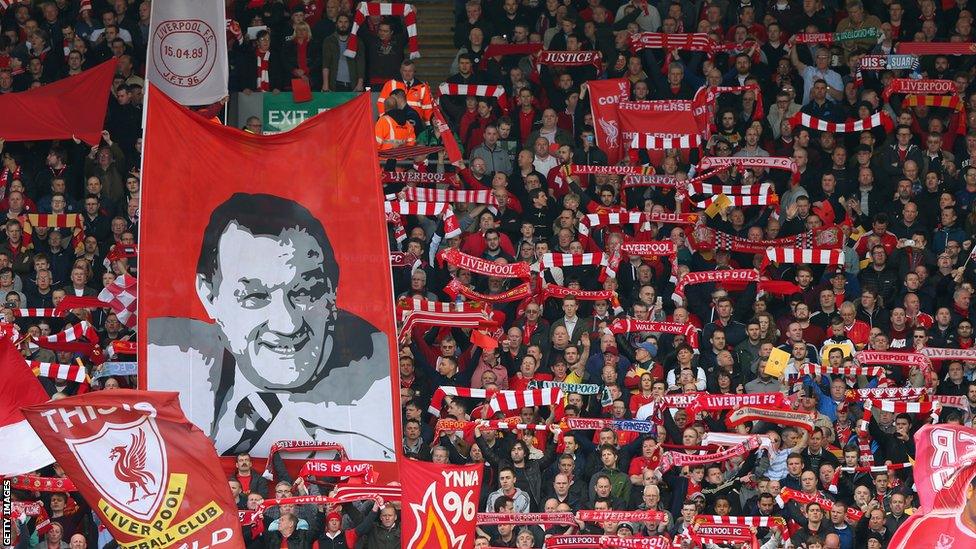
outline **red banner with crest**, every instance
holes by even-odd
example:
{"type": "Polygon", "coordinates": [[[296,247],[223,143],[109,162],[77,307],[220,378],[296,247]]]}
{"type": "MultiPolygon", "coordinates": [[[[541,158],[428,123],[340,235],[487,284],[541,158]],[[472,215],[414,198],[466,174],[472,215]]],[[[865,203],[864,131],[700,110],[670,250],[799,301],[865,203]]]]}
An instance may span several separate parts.
{"type": "Polygon", "coordinates": [[[203,432],[187,420],[180,408],[178,393],[120,390],[90,393],[23,408],[25,417],[121,548],[199,546],[236,548],[244,546],[234,501],[212,444],[203,432]]]}
{"type": "Polygon", "coordinates": [[[608,165],[615,165],[623,155],[623,149],[620,137],[620,128],[618,118],[618,106],[620,102],[628,100],[630,95],[630,81],[624,77],[619,79],[593,80],[586,83],[590,99],[590,104],[594,121],[594,131],[598,147],[608,155],[608,165]]]}
{"type": "Polygon", "coordinates": [[[461,466],[446,466],[407,459],[400,461],[400,475],[403,493],[401,514],[402,526],[402,548],[407,549],[461,549],[473,546],[475,533],[477,511],[484,467],[480,464],[461,466]]]}

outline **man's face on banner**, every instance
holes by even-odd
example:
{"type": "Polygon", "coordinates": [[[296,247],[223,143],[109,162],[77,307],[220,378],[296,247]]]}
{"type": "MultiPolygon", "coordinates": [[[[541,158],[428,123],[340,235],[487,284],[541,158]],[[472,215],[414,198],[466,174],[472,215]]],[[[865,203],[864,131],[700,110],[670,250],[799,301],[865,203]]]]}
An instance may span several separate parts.
{"type": "Polygon", "coordinates": [[[337,312],[336,305],[335,281],[328,279],[323,268],[324,255],[322,247],[307,231],[289,228],[277,236],[256,235],[232,222],[220,237],[218,248],[218,268],[211,285],[202,282],[197,285],[201,301],[223,333],[228,347],[245,377],[258,388],[274,390],[299,388],[317,377],[333,350],[332,329],[337,312]]]}

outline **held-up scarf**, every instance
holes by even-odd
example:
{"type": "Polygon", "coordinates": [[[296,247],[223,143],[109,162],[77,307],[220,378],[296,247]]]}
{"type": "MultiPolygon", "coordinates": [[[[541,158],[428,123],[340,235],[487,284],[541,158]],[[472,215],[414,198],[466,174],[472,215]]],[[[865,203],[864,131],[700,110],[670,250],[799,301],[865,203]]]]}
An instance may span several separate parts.
{"type": "Polygon", "coordinates": [[[545,525],[576,526],[575,518],[573,514],[569,512],[555,512],[551,513],[478,513],[476,516],[476,522],[480,525],[501,525],[505,524],[532,525],[544,524],[545,525]]]}
{"type": "Polygon", "coordinates": [[[594,213],[583,216],[580,221],[578,228],[580,234],[586,235],[590,234],[591,228],[606,226],[613,226],[633,224],[641,224],[647,221],[645,213],[637,211],[622,211],[618,212],[594,213]]]}
{"type": "Polygon", "coordinates": [[[474,302],[444,302],[432,301],[417,297],[411,298],[403,297],[398,300],[396,305],[397,309],[401,314],[401,321],[409,312],[416,311],[421,311],[435,313],[466,312],[481,312],[486,310],[485,304],[474,302]]]}
{"type": "Polygon", "coordinates": [[[690,529],[691,538],[695,543],[702,544],[738,544],[744,542],[750,542],[753,549],[758,549],[758,542],[756,537],[748,526],[740,525],[724,525],[702,524],[695,523],[690,529]]]}
{"type": "Polygon", "coordinates": [[[527,279],[531,277],[531,272],[529,264],[523,262],[515,263],[501,264],[466,254],[455,248],[450,248],[442,251],[437,254],[438,261],[444,261],[453,266],[462,269],[481,275],[502,278],[518,278],[527,279]]]}
{"type": "Polygon", "coordinates": [[[726,233],[701,225],[686,233],[691,247],[696,250],[724,250],[743,253],[764,253],[769,248],[789,247],[794,248],[841,248],[844,238],[838,227],[828,227],[823,229],[807,231],[794,236],[765,240],[752,241],[738,236],[726,233]]]}
{"type": "MultiPolygon", "coordinates": [[[[808,503],[818,503],[828,514],[834,503],[830,500],[817,495],[809,495],[794,489],[788,488],[782,488],[781,492],[776,498],[777,502],[782,509],[788,501],[795,501],[803,507],[808,503]]],[[[848,520],[855,523],[861,519],[864,513],[852,505],[847,510],[846,515],[848,520]]]]}
{"type": "Polygon", "coordinates": [[[595,66],[599,70],[602,59],[600,51],[591,50],[583,51],[556,51],[544,50],[539,53],[537,60],[537,72],[541,72],[539,65],[562,67],[578,67],[590,65],[595,66]]]}
{"type": "Polygon", "coordinates": [[[941,402],[910,402],[886,400],[881,400],[873,398],[864,399],[864,412],[862,417],[857,423],[857,434],[859,441],[860,462],[870,465],[874,464],[874,457],[870,449],[869,424],[872,418],[872,409],[877,407],[883,411],[894,413],[931,414],[932,420],[936,421],[941,410],[941,402]]]}
{"type": "Polygon", "coordinates": [[[892,94],[899,93],[919,95],[955,95],[957,91],[954,80],[938,79],[920,79],[896,78],[891,80],[890,84],[886,86],[883,92],[883,98],[886,103],[892,94]]]}
{"type": "Polygon", "coordinates": [[[336,443],[326,443],[310,441],[290,440],[281,440],[273,443],[269,450],[266,468],[262,476],[270,481],[273,479],[272,469],[273,459],[274,455],[278,453],[296,453],[329,452],[336,452],[338,460],[346,460],[346,452],[343,445],[336,443]]]}
{"type": "Polygon", "coordinates": [[[770,248],[766,250],[766,261],[763,263],[774,262],[780,264],[802,264],[844,265],[844,254],[843,250],[837,249],[824,249],[816,248],[812,249],[794,248],[770,248]]]}
{"type": "Polygon", "coordinates": [[[605,255],[601,253],[565,254],[559,253],[547,253],[541,256],[538,264],[542,270],[557,267],[587,266],[596,265],[605,265],[607,260],[605,255]]]}
{"type": "Polygon", "coordinates": [[[614,334],[620,334],[636,332],[646,332],[661,333],[677,335],[684,335],[688,343],[694,348],[698,348],[698,334],[695,325],[671,322],[645,321],[632,318],[615,319],[608,329],[614,334]]]}
{"type": "Polygon", "coordinates": [[[43,503],[40,501],[12,501],[12,511],[9,518],[16,520],[23,516],[32,517],[39,516],[43,507],[43,503]]]}
{"type": "Polygon", "coordinates": [[[631,175],[646,175],[653,174],[654,169],[650,166],[610,166],[588,165],[570,164],[569,168],[571,175],[622,175],[626,176],[631,175]]]}
{"type": "Polygon", "coordinates": [[[431,122],[438,134],[439,138],[443,144],[446,153],[450,162],[454,163],[462,160],[461,152],[454,135],[447,123],[440,109],[438,104],[435,104],[432,110],[431,122]]]}
{"type": "Polygon", "coordinates": [[[932,360],[948,360],[971,361],[976,361],[976,348],[964,349],[925,347],[918,352],[932,360]]]}
{"type": "Polygon", "coordinates": [[[599,547],[605,548],[622,549],[664,549],[671,546],[671,540],[664,536],[654,536],[650,537],[638,536],[633,536],[625,538],[605,535],[600,537],[600,543],[599,547]]]}
{"type": "Polygon", "coordinates": [[[757,421],[764,421],[770,423],[795,426],[812,432],[814,427],[814,414],[806,412],[746,406],[737,409],[730,413],[726,420],[726,424],[730,429],[746,422],[757,421]]]}
{"type": "Polygon", "coordinates": [[[798,374],[801,376],[809,375],[815,377],[827,375],[861,376],[885,378],[886,373],[883,367],[876,366],[872,367],[834,367],[826,365],[807,363],[798,369],[798,374]]]}
{"type": "Polygon", "coordinates": [[[761,196],[773,194],[773,185],[768,183],[745,185],[724,185],[696,182],[689,182],[688,191],[692,194],[724,194],[731,198],[735,195],[750,196],[761,196]]]}
{"type": "Polygon", "coordinates": [[[625,175],[622,182],[624,189],[636,187],[654,186],[659,187],[676,188],[681,183],[676,176],[666,175],[625,175]]]}
{"type": "Polygon", "coordinates": [[[416,256],[412,254],[404,252],[397,252],[391,251],[390,254],[391,267],[419,267],[420,259],[416,256]]]}
{"type": "Polygon", "coordinates": [[[782,531],[786,530],[786,521],[783,517],[773,516],[730,516],[708,515],[696,515],[694,522],[696,524],[727,525],[740,525],[758,528],[776,528],[782,531]]]}
{"type": "Polygon", "coordinates": [[[741,93],[747,91],[754,91],[755,97],[755,103],[752,115],[752,121],[760,121],[764,118],[765,114],[763,103],[761,87],[757,84],[750,84],[742,86],[719,86],[709,87],[709,93],[708,98],[712,101],[717,100],[718,95],[722,93],[741,93]]]}
{"type": "Polygon", "coordinates": [[[895,45],[895,52],[899,54],[928,55],[971,55],[976,53],[976,43],[950,42],[900,42],[895,45]]]}
{"type": "Polygon", "coordinates": [[[74,363],[70,364],[64,364],[36,361],[27,361],[27,365],[31,368],[35,376],[58,380],[80,383],[86,383],[88,379],[87,369],[82,365],[74,363]]]}
{"type": "Polygon", "coordinates": [[[337,477],[365,477],[369,480],[373,475],[373,468],[371,464],[367,462],[357,461],[339,461],[312,459],[306,461],[303,465],[299,474],[300,477],[314,476],[337,477]]]}
{"type": "Polygon", "coordinates": [[[773,169],[789,171],[794,174],[798,174],[798,168],[795,162],[792,158],[780,157],[704,157],[698,164],[697,169],[701,171],[723,168],[733,166],[749,168],[758,168],[773,169]]]}
{"type": "Polygon", "coordinates": [[[720,446],[732,446],[744,443],[750,436],[757,436],[760,442],[760,451],[765,451],[771,454],[773,450],[773,444],[769,435],[748,435],[732,433],[716,432],[708,432],[704,434],[701,442],[702,446],[707,446],[711,445],[720,446]]]}
{"type": "Polygon", "coordinates": [[[698,223],[701,215],[692,213],[653,212],[645,215],[645,222],[656,223],[682,225],[693,225],[698,223]]]}
{"type": "Polygon", "coordinates": [[[441,410],[443,406],[443,400],[445,396],[451,396],[463,398],[471,398],[484,399],[494,395],[496,391],[491,391],[484,389],[475,389],[466,387],[440,386],[434,391],[428,411],[433,417],[440,417],[441,410]]]}
{"type": "Polygon", "coordinates": [[[402,17],[408,34],[408,46],[410,59],[415,59],[420,57],[417,35],[416,12],[412,4],[396,4],[373,2],[360,2],[357,7],[346,50],[343,54],[351,58],[356,58],[358,47],[358,34],[360,26],[364,24],[368,16],[393,16],[402,17]]]}
{"type": "Polygon", "coordinates": [[[662,49],[669,50],[676,49],[683,50],[711,52],[714,43],[707,33],[657,33],[646,32],[637,34],[632,34],[630,38],[630,48],[633,53],[645,49],[662,49]]]}
{"type": "Polygon", "coordinates": [[[702,143],[702,138],[700,134],[671,134],[667,137],[662,137],[647,133],[633,132],[626,132],[631,134],[622,136],[625,145],[632,149],[641,149],[656,150],[675,149],[686,150],[700,147],[702,143]]]}
{"type": "Polygon", "coordinates": [[[844,42],[869,38],[879,40],[882,35],[879,28],[874,27],[856,29],[842,32],[830,33],[798,33],[795,35],[796,43],[805,44],[814,44],[831,45],[844,42]]]}
{"type": "Polygon", "coordinates": [[[404,215],[440,216],[443,218],[445,238],[453,238],[461,235],[461,229],[459,223],[450,204],[441,202],[417,202],[395,201],[386,201],[384,204],[386,214],[394,213],[404,215]]]}
{"type": "Polygon", "coordinates": [[[489,326],[492,322],[490,317],[487,313],[482,311],[460,312],[442,312],[410,311],[403,319],[403,324],[398,334],[399,341],[405,341],[415,326],[445,326],[461,328],[476,328],[489,326]]]}
{"type": "Polygon", "coordinates": [[[99,338],[97,332],[93,326],[86,321],[81,321],[58,333],[47,336],[42,336],[38,338],[33,338],[33,341],[43,347],[45,347],[44,343],[64,343],[73,342],[83,338],[87,339],[90,342],[98,342],[99,338]]]}
{"type": "Polygon", "coordinates": [[[609,428],[615,431],[622,431],[644,433],[650,433],[655,431],[655,425],[651,421],[604,418],[568,418],[565,420],[568,430],[601,430],[605,428],[609,428]]]}
{"type": "Polygon", "coordinates": [[[902,107],[913,107],[922,106],[952,109],[958,111],[963,111],[963,104],[958,95],[947,96],[939,95],[907,95],[902,102],[902,107]]]}
{"type": "Polygon", "coordinates": [[[845,397],[846,402],[856,402],[870,399],[891,400],[919,400],[922,396],[930,393],[930,389],[911,387],[880,387],[878,388],[863,388],[848,390],[845,397]]]}
{"type": "Polygon", "coordinates": [[[917,56],[911,55],[879,55],[866,55],[861,57],[858,68],[860,70],[878,71],[889,70],[917,70],[919,66],[919,60],[917,56]]]}
{"type": "Polygon", "coordinates": [[[722,195],[709,197],[702,201],[693,203],[697,208],[706,209],[715,202],[719,200],[719,196],[725,196],[728,201],[730,206],[743,207],[774,205],[779,204],[778,197],[775,193],[758,195],[722,195]]]}
{"type": "Polygon", "coordinates": [[[570,296],[574,297],[578,300],[589,301],[607,300],[612,302],[616,297],[616,292],[612,290],[590,291],[573,289],[553,284],[549,284],[542,289],[541,295],[546,299],[551,298],[562,299],[570,296]]]}
{"type": "Polygon", "coordinates": [[[662,455],[659,466],[659,470],[664,473],[676,466],[680,467],[690,465],[703,465],[715,462],[723,462],[730,459],[744,455],[758,448],[760,444],[757,437],[751,437],[742,444],[730,447],[720,452],[709,454],[688,454],[668,451],[662,455]]]}
{"type": "Polygon", "coordinates": [[[323,505],[347,503],[367,499],[380,500],[383,496],[378,494],[371,496],[362,493],[362,497],[351,498],[347,496],[343,497],[335,497],[319,495],[312,495],[298,496],[283,498],[274,498],[264,499],[258,509],[258,512],[262,512],[270,507],[285,505],[323,505]]]}
{"type": "Polygon", "coordinates": [[[878,351],[859,351],[854,356],[854,361],[861,365],[874,364],[887,364],[898,365],[908,367],[917,367],[923,370],[931,368],[931,362],[927,356],[923,353],[913,353],[878,351]]]}
{"type": "Polygon", "coordinates": [[[501,293],[491,295],[478,292],[461,283],[458,279],[454,278],[443,288],[444,292],[453,299],[457,299],[460,294],[468,299],[486,303],[505,303],[522,300],[532,296],[533,292],[528,282],[522,284],[516,287],[501,293]]]}
{"type": "Polygon", "coordinates": [[[606,406],[612,404],[612,399],[608,388],[595,384],[586,384],[568,383],[549,380],[531,380],[527,386],[528,389],[543,389],[558,388],[565,394],[576,393],[584,396],[600,394],[602,405],[606,406]]]}
{"type": "Polygon", "coordinates": [[[26,214],[18,217],[23,226],[23,240],[25,245],[31,245],[34,227],[59,228],[72,229],[71,248],[78,254],[83,253],[85,236],[84,229],[84,217],[80,214],[26,214]]]}
{"type": "MultiPolygon", "coordinates": [[[[382,174],[382,183],[417,184],[444,184],[457,185],[457,178],[456,174],[444,172],[394,171],[384,171],[382,174]]],[[[416,198],[410,198],[410,200],[420,200],[416,198]]]]}
{"type": "Polygon", "coordinates": [[[12,489],[39,492],[69,492],[76,491],[76,488],[71,480],[67,478],[49,477],[43,477],[29,474],[6,477],[12,489]]]}
{"type": "Polygon", "coordinates": [[[882,112],[876,113],[867,118],[840,123],[829,122],[812,116],[802,112],[798,112],[790,118],[790,123],[792,127],[804,126],[819,131],[825,131],[835,133],[846,133],[859,132],[881,126],[888,132],[892,131],[894,124],[888,113],[882,112]]]}
{"type": "Polygon", "coordinates": [[[505,90],[503,86],[497,85],[486,85],[442,83],[439,87],[439,91],[441,95],[459,96],[472,96],[502,98],[505,94],[505,90]]]}
{"type": "Polygon", "coordinates": [[[754,269],[727,269],[729,270],[709,271],[699,271],[686,273],[679,281],[675,288],[674,293],[683,302],[684,290],[686,286],[712,282],[734,282],[747,283],[758,282],[760,279],[760,274],[758,270],[754,269]]]}
{"type": "Polygon", "coordinates": [[[55,308],[22,308],[20,309],[12,309],[12,313],[14,317],[24,318],[31,317],[45,318],[46,317],[56,317],[61,316],[55,308]]]}
{"type": "Polygon", "coordinates": [[[564,398],[562,391],[557,388],[551,388],[547,389],[537,389],[522,391],[501,391],[492,396],[488,404],[489,409],[492,414],[504,411],[519,410],[526,407],[561,405],[564,398]]]}
{"type": "Polygon", "coordinates": [[[576,514],[576,519],[582,522],[629,522],[633,523],[638,522],[660,522],[664,520],[666,515],[663,511],[649,510],[624,511],[606,510],[579,510],[576,514]]]}
{"type": "Polygon", "coordinates": [[[772,407],[778,408],[784,406],[784,398],[783,393],[731,394],[716,395],[707,393],[699,393],[697,398],[685,409],[689,419],[695,418],[699,412],[706,411],[710,412],[741,408],[747,406],[772,407]]]}
{"type": "Polygon", "coordinates": [[[417,202],[432,202],[463,203],[484,204],[497,206],[498,202],[490,190],[469,190],[437,189],[410,187],[404,188],[405,200],[417,202]]]}
{"type": "Polygon", "coordinates": [[[645,258],[653,258],[667,256],[674,256],[677,252],[676,244],[673,241],[667,240],[665,241],[653,241],[631,242],[625,243],[620,246],[620,251],[632,256],[639,256],[645,258]]]}
{"type": "Polygon", "coordinates": [[[838,485],[841,473],[869,473],[873,474],[878,473],[885,472],[889,473],[893,471],[902,470],[913,466],[913,463],[910,462],[906,463],[891,464],[875,466],[840,467],[836,469],[829,486],[828,491],[835,494],[838,492],[838,485]]]}

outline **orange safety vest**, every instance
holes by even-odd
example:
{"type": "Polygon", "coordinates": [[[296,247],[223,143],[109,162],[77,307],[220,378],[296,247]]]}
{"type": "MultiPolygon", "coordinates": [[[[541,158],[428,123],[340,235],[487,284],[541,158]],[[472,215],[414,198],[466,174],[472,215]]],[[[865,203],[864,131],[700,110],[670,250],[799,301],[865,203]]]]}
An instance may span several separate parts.
{"type": "Polygon", "coordinates": [[[375,139],[378,150],[385,150],[402,146],[411,146],[416,144],[415,132],[413,127],[410,123],[399,124],[391,117],[387,115],[383,115],[377,121],[375,127],[375,139]]]}
{"type": "Polygon", "coordinates": [[[380,92],[377,104],[378,112],[382,115],[385,111],[384,103],[386,98],[395,90],[399,89],[405,91],[408,106],[416,110],[425,123],[429,122],[433,109],[433,105],[430,87],[426,83],[415,80],[414,84],[408,88],[403,81],[393,79],[386,82],[380,92]]]}

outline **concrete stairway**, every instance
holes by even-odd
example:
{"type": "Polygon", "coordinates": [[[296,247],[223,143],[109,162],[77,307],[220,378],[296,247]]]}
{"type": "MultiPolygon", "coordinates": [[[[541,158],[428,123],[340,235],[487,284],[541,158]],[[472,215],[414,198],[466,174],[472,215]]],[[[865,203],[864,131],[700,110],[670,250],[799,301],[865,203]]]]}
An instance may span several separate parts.
{"type": "Polygon", "coordinates": [[[417,61],[417,76],[435,88],[450,75],[450,67],[457,50],[453,45],[454,12],[452,0],[413,0],[417,13],[418,36],[421,56],[417,61]]]}

